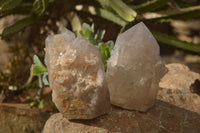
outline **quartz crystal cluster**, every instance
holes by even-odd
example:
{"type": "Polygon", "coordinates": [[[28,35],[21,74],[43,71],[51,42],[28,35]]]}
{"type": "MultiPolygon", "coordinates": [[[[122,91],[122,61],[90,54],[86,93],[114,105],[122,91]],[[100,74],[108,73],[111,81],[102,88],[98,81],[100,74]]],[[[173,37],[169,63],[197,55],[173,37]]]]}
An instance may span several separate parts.
{"type": "Polygon", "coordinates": [[[45,57],[48,70],[50,86],[52,90],[52,97],[53,101],[58,109],[63,115],[66,119],[91,119],[97,117],[101,115],[109,112],[110,108],[110,102],[109,93],[105,77],[104,66],[101,57],[100,51],[87,40],[80,36],[79,35],[76,39],[74,33],[66,29],[65,29],[63,33],[55,35],[48,36],[45,43],[46,47],[45,49],[46,53],[45,57]]]}
{"type": "Polygon", "coordinates": [[[111,103],[126,109],[134,110],[145,111],[153,105],[156,97],[159,86],[158,85],[161,78],[166,72],[167,70],[161,60],[159,53],[159,46],[151,33],[145,25],[141,22],[120,35],[118,37],[115,44],[114,51],[111,57],[108,61],[107,68],[107,78],[108,86],[110,94],[111,103]]]}

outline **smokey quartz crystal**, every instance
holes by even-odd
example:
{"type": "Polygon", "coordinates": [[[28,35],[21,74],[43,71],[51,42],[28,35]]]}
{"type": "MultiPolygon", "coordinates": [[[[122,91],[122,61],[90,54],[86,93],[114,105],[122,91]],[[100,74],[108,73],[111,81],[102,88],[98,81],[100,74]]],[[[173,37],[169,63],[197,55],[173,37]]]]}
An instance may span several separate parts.
{"type": "Polygon", "coordinates": [[[109,112],[110,108],[110,104],[109,93],[105,77],[104,66],[101,57],[100,51],[87,40],[81,36],[75,37],[74,33],[66,29],[65,28],[61,34],[53,35],[48,36],[45,42],[46,47],[45,50],[46,53],[45,56],[49,77],[50,88],[52,89],[52,97],[53,101],[58,109],[63,115],[66,119],[91,119],[97,117],[101,115],[109,112]]]}
{"type": "Polygon", "coordinates": [[[145,25],[141,22],[120,35],[117,38],[113,53],[108,61],[107,68],[107,78],[108,86],[110,94],[111,103],[115,105],[123,108],[132,110],[145,111],[153,105],[158,91],[159,86],[158,85],[160,80],[166,72],[166,69],[161,59],[159,51],[159,46],[157,42],[151,33],[145,25]]]}

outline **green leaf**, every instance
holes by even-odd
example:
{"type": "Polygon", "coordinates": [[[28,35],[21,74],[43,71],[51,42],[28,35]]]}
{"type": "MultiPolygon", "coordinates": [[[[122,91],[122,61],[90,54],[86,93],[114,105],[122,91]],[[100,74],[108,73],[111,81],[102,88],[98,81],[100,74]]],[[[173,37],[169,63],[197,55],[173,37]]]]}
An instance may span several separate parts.
{"type": "Polygon", "coordinates": [[[36,105],[37,103],[38,102],[34,101],[29,104],[31,107],[32,107],[36,105]]]}
{"type": "Polygon", "coordinates": [[[151,19],[152,20],[156,20],[162,22],[166,22],[174,20],[183,20],[193,18],[200,16],[200,5],[198,6],[196,6],[185,8],[173,10],[169,10],[162,12],[159,13],[163,16],[151,19]]]}
{"type": "Polygon", "coordinates": [[[91,28],[92,33],[94,33],[94,23],[93,25],[92,23],[91,28]]]}
{"type": "MultiPolygon", "coordinates": [[[[85,8],[90,8],[90,10],[86,10],[86,12],[90,13],[92,15],[97,15],[105,19],[121,26],[127,25],[125,24],[128,23],[116,14],[112,12],[113,10],[111,11],[105,8],[105,9],[93,7],[94,6],[85,6],[85,8]]],[[[100,1],[102,0],[98,0],[100,1]]]]}
{"type": "Polygon", "coordinates": [[[95,35],[96,36],[94,32],[94,24],[91,25],[91,26],[85,23],[83,23],[82,30],[80,32],[81,35],[85,38],[89,40],[90,42],[91,43],[96,46],[97,46],[98,42],[99,41],[95,39],[95,35]]]}
{"type": "Polygon", "coordinates": [[[104,65],[105,70],[106,70],[107,62],[108,58],[109,59],[111,55],[110,49],[108,45],[104,43],[102,43],[99,45],[99,49],[101,53],[102,58],[104,65]]]}
{"type": "Polygon", "coordinates": [[[90,42],[91,43],[96,46],[98,46],[99,43],[102,42],[103,36],[104,38],[105,31],[106,30],[103,30],[99,31],[101,32],[97,31],[96,35],[94,29],[94,24],[91,25],[91,26],[85,23],[83,23],[82,30],[80,32],[81,35],[85,38],[89,40],[90,42]]]}
{"type": "Polygon", "coordinates": [[[96,8],[95,11],[98,16],[102,16],[101,17],[110,21],[121,26],[127,25],[126,24],[127,22],[120,18],[120,17],[109,11],[104,9],[100,9],[96,8]]]}
{"type": "Polygon", "coordinates": [[[107,55],[106,57],[107,46],[106,45],[102,43],[100,46],[100,50],[102,58],[104,65],[106,63],[107,55]]]}
{"type": "Polygon", "coordinates": [[[109,41],[105,43],[112,49],[114,49],[114,42],[113,41],[109,41]]]}
{"type": "Polygon", "coordinates": [[[96,38],[100,41],[102,41],[104,37],[105,33],[105,30],[101,30],[98,35],[98,38],[96,38]]]}
{"type": "Polygon", "coordinates": [[[40,60],[37,55],[34,55],[33,57],[33,61],[35,65],[44,66],[40,60]]]}
{"type": "Polygon", "coordinates": [[[2,11],[10,10],[13,9],[19,5],[22,1],[23,0],[10,0],[10,1],[3,5],[2,7],[2,11]]]}
{"type": "Polygon", "coordinates": [[[38,106],[39,109],[43,109],[44,107],[44,99],[43,99],[39,101],[38,106]]]}
{"type": "Polygon", "coordinates": [[[12,25],[7,27],[4,29],[3,30],[2,35],[2,39],[6,39],[10,37],[16,33],[20,31],[26,27],[27,26],[33,23],[34,21],[34,19],[30,17],[27,17],[18,21],[12,25]]]}
{"type": "Polygon", "coordinates": [[[43,75],[43,81],[44,85],[49,85],[48,76],[48,72],[45,72],[43,75]]]}
{"type": "Polygon", "coordinates": [[[158,41],[171,46],[185,50],[199,54],[200,54],[200,44],[196,44],[183,41],[171,36],[158,32],[152,31],[152,32],[154,36],[158,41]]]}
{"type": "MultiPolygon", "coordinates": [[[[86,23],[83,23],[83,25],[82,25],[82,30],[88,30],[88,31],[93,33],[94,32],[94,28],[92,28],[92,26],[89,25],[89,24],[86,23]]],[[[94,27],[94,26],[93,27],[94,27]]]]}
{"type": "Polygon", "coordinates": [[[95,41],[96,39],[97,44],[101,42],[102,42],[103,38],[105,34],[105,30],[100,30],[102,31],[97,31],[97,32],[94,37],[95,41]]]}
{"type": "Polygon", "coordinates": [[[87,39],[89,39],[92,34],[89,30],[83,30],[85,31],[80,31],[81,35],[87,39]]]}
{"type": "Polygon", "coordinates": [[[144,13],[153,11],[165,5],[170,1],[172,0],[150,0],[152,1],[148,1],[143,3],[139,5],[130,6],[135,10],[136,10],[137,13],[142,14],[144,13]]]}
{"type": "Polygon", "coordinates": [[[196,6],[194,4],[189,2],[177,0],[174,0],[174,1],[178,6],[182,8],[187,7],[196,6]]]}
{"type": "Polygon", "coordinates": [[[45,73],[46,71],[47,73],[47,68],[45,66],[37,65],[32,65],[32,71],[34,76],[38,76],[45,73]]]}
{"type": "Polygon", "coordinates": [[[49,0],[37,0],[34,5],[33,11],[36,15],[37,16],[41,16],[43,14],[47,7],[49,2],[49,0]]]}
{"type": "Polygon", "coordinates": [[[109,11],[112,11],[112,7],[110,7],[109,0],[97,0],[103,8],[109,11]]]}
{"type": "Polygon", "coordinates": [[[26,15],[30,14],[32,7],[32,5],[30,4],[21,4],[15,8],[10,10],[4,11],[1,13],[5,16],[9,15],[13,14],[11,15],[15,14],[26,15]]]}
{"type": "Polygon", "coordinates": [[[98,40],[100,32],[98,30],[97,33],[94,35],[94,39],[97,40],[98,40]]]}
{"type": "Polygon", "coordinates": [[[137,15],[137,13],[127,5],[121,0],[108,0],[110,5],[113,9],[120,17],[129,22],[133,21],[137,15]]]}
{"type": "Polygon", "coordinates": [[[109,49],[110,56],[108,58],[111,56],[114,49],[114,42],[112,41],[108,41],[107,43],[106,41],[106,45],[110,48],[109,49]]]}
{"type": "Polygon", "coordinates": [[[93,39],[94,33],[94,27],[89,25],[85,23],[83,23],[82,27],[82,31],[81,29],[80,33],[84,38],[89,39],[87,40],[93,39]]]}
{"type": "Polygon", "coordinates": [[[67,14],[68,19],[70,22],[72,27],[73,33],[74,31],[77,35],[81,30],[81,20],[77,14],[78,13],[72,12],[71,12],[67,14]]]}

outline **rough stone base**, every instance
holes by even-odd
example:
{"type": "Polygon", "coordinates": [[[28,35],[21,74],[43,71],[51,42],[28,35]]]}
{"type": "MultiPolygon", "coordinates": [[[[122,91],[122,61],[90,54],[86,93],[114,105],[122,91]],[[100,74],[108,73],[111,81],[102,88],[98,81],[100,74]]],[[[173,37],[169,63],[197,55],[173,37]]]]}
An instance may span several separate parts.
{"type": "Polygon", "coordinates": [[[30,110],[30,106],[26,104],[10,104],[0,103],[0,133],[41,133],[43,127],[46,120],[48,119],[49,115],[45,113],[42,113],[38,111],[31,109],[30,110]]]}
{"type": "Polygon", "coordinates": [[[44,129],[44,133],[109,133],[165,133],[199,133],[200,129],[200,115],[196,113],[186,110],[177,107],[167,103],[157,100],[155,106],[150,109],[145,113],[140,113],[142,112],[124,110],[113,106],[111,112],[107,115],[102,116],[95,119],[94,120],[70,121],[63,117],[61,113],[55,114],[49,118],[45,125],[44,129]]]}

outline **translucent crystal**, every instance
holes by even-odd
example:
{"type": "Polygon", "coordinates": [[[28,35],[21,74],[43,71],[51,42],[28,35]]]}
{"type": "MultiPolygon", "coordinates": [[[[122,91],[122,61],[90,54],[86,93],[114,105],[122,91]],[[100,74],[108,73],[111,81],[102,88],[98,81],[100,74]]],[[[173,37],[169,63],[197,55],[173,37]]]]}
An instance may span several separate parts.
{"type": "Polygon", "coordinates": [[[63,33],[61,34],[49,36],[46,40],[46,47],[45,49],[46,53],[45,57],[49,76],[50,86],[53,92],[52,95],[53,101],[58,109],[66,118],[71,119],[91,119],[106,113],[109,112],[110,106],[109,93],[106,82],[105,77],[104,67],[99,50],[94,46],[87,40],[80,36],[79,35],[76,39],[74,33],[66,29],[65,29],[63,33]]]}
{"type": "Polygon", "coordinates": [[[126,109],[145,111],[153,105],[157,94],[158,88],[158,84],[161,77],[166,73],[166,69],[159,55],[159,46],[153,36],[145,25],[141,22],[128,30],[122,34],[118,36],[114,49],[114,51],[111,57],[108,61],[107,68],[108,77],[107,77],[109,92],[110,90],[110,95],[111,103],[126,109]]]}

